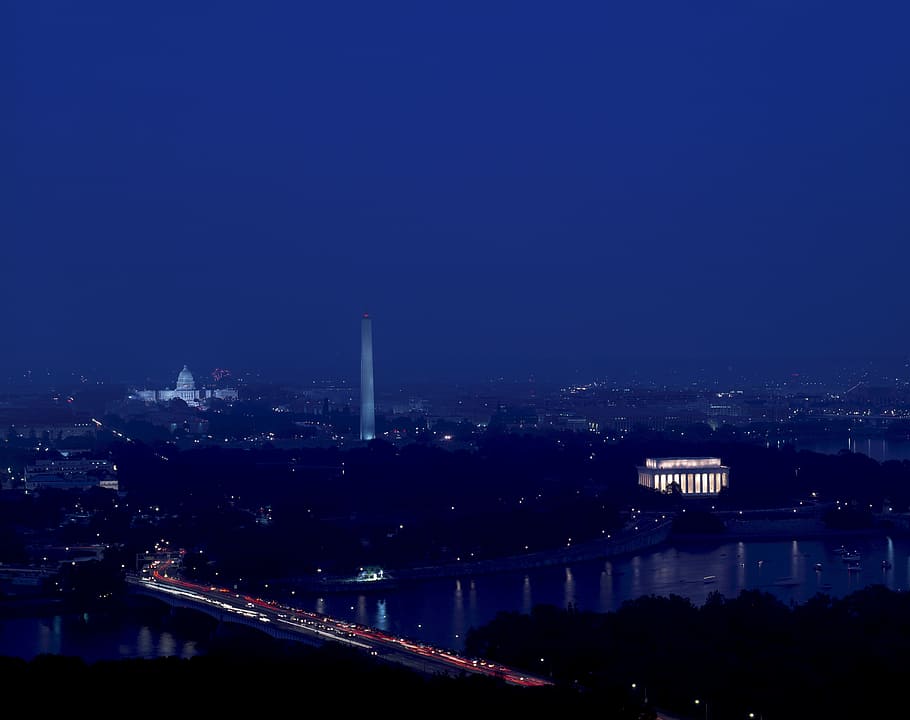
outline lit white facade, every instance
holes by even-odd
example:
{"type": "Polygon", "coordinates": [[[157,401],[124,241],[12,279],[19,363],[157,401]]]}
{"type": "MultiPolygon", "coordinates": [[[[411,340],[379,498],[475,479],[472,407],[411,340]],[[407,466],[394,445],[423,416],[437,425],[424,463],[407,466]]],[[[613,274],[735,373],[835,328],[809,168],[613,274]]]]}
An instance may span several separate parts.
{"type": "Polygon", "coordinates": [[[236,389],[197,389],[193,375],[185,364],[177,378],[175,389],[149,390],[138,390],[131,394],[132,398],[143,400],[148,403],[167,402],[176,399],[180,399],[186,402],[190,407],[198,407],[204,404],[206,400],[216,398],[231,401],[237,400],[238,396],[236,389]]]}
{"type": "Polygon", "coordinates": [[[718,495],[723,488],[729,487],[730,468],[722,464],[721,458],[703,457],[673,457],[669,458],[647,458],[643,466],[638,466],[638,481],[641,486],[664,493],[672,492],[674,485],[678,485],[680,493],[684,496],[709,496],[718,495]]]}

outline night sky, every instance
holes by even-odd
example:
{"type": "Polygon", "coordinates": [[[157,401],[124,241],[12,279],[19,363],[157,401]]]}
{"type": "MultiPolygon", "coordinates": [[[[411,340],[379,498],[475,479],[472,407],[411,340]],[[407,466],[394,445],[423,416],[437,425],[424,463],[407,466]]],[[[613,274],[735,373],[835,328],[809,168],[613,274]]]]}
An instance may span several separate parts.
{"type": "Polygon", "coordinates": [[[361,313],[372,314],[377,385],[413,379],[574,378],[702,363],[727,368],[768,363],[794,367],[846,358],[908,355],[910,241],[910,3],[817,1],[453,2],[122,2],[13,0],[2,62],[12,64],[12,120],[0,121],[7,151],[0,294],[4,309],[0,368],[96,368],[126,377],[218,366],[357,378],[361,313]]]}

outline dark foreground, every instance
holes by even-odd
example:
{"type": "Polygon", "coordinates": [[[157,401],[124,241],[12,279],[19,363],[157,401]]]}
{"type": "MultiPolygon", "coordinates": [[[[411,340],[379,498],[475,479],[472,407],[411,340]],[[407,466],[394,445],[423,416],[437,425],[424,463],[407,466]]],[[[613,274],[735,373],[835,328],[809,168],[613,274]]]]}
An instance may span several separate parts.
{"type": "Polygon", "coordinates": [[[701,607],[679,596],[647,596],[626,603],[616,612],[596,613],[541,605],[526,614],[510,612],[468,635],[468,653],[550,676],[556,685],[544,688],[521,688],[479,676],[423,676],[334,644],[316,648],[282,642],[242,627],[219,625],[208,653],[196,657],[88,662],[78,658],[43,654],[30,661],[0,657],[0,674],[6,686],[49,713],[68,713],[91,697],[97,716],[158,712],[178,715],[256,713],[327,708],[330,713],[411,716],[508,713],[510,717],[543,717],[654,718],[654,706],[676,717],[701,720],[708,704],[709,719],[760,717],[766,719],[887,717],[902,701],[902,690],[910,665],[910,593],[872,586],[837,600],[820,594],[806,604],[789,606],[761,591],[745,591],[730,600],[716,593],[701,607]]]}

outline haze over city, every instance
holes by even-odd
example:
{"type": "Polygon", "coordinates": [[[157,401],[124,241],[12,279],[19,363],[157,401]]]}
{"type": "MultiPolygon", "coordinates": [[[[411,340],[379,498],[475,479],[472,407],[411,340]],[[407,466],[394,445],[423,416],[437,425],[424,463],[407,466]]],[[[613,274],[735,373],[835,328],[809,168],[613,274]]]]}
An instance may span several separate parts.
{"type": "Polygon", "coordinates": [[[0,298],[5,310],[0,370],[90,368],[132,378],[191,367],[244,367],[356,378],[361,313],[373,315],[377,385],[411,379],[568,378],[697,367],[799,370],[882,357],[900,363],[910,350],[897,320],[908,313],[908,295],[900,291],[908,258],[906,199],[910,186],[907,3],[787,2],[682,4],[664,0],[651,3],[255,3],[173,4],[14,2],[11,9],[13,90],[7,219],[0,298]]]}

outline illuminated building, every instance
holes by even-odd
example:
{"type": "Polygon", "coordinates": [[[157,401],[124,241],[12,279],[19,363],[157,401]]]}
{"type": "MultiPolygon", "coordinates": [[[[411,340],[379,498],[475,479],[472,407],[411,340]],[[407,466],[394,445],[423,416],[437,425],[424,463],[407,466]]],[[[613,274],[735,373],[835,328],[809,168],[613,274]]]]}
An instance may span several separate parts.
{"type": "Polygon", "coordinates": [[[360,391],[360,440],[371,440],[375,438],[375,416],[373,366],[372,339],[371,319],[368,314],[364,313],[361,324],[361,368],[360,391]]]}
{"type": "Polygon", "coordinates": [[[197,407],[204,405],[206,401],[215,398],[222,399],[226,401],[233,401],[238,399],[237,391],[233,389],[213,389],[197,388],[192,372],[184,365],[177,378],[175,389],[149,390],[137,390],[129,396],[133,399],[139,399],[149,403],[165,403],[175,399],[182,399],[188,406],[197,407]]]}
{"type": "Polygon", "coordinates": [[[72,489],[86,489],[90,487],[99,487],[115,490],[120,489],[117,477],[117,466],[109,460],[103,459],[73,458],[75,459],[39,459],[25,468],[24,486],[27,492],[43,488],[72,489]]]}
{"type": "Polygon", "coordinates": [[[721,458],[703,457],[670,457],[666,458],[647,458],[643,466],[638,466],[638,482],[641,486],[664,493],[670,493],[677,485],[682,496],[711,496],[719,494],[723,488],[729,487],[730,468],[722,464],[721,458]]]}

